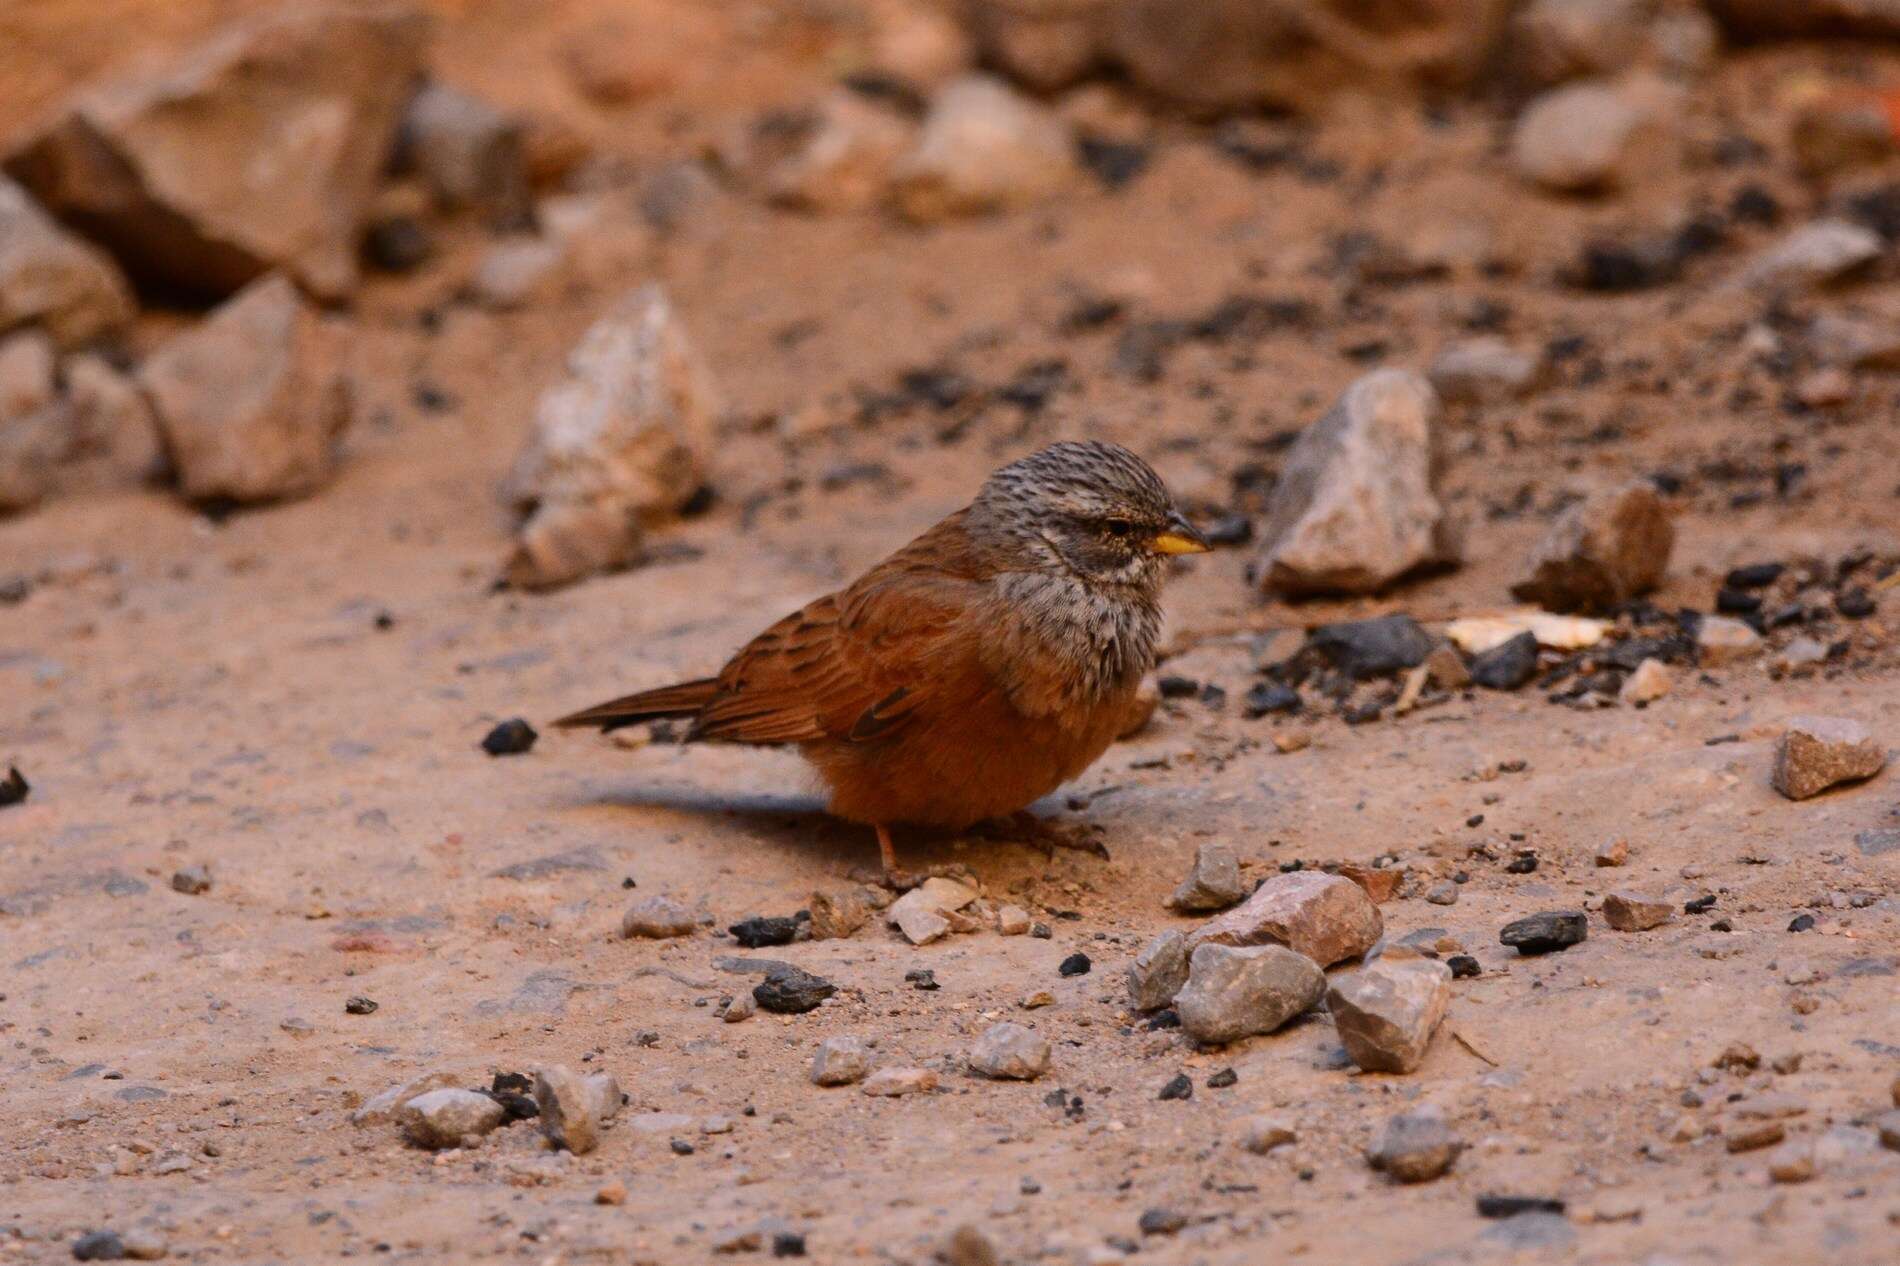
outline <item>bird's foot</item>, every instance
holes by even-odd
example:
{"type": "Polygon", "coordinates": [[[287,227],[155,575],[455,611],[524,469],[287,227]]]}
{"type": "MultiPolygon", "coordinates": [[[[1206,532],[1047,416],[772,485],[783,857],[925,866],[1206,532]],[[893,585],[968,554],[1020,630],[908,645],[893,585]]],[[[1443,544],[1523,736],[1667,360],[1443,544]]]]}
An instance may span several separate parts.
{"type": "Polygon", "coordinates": [[[1092,824],[1061,823],[1040,818],[1026,810],[977,826],[976,831],[985,838],[1018,843],[1040,848],[1048,860],[1053,860],[1057,849],[1087,853],[1104,861],[1112,860],[1109,851],[1100,838],[1101,828],[1092,824]]]}

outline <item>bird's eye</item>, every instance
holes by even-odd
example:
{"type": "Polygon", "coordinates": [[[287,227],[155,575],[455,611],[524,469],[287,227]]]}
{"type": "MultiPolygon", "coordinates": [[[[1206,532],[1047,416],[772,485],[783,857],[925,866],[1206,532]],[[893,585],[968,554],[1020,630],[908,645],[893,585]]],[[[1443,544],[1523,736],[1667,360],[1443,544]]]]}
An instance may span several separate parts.
{"type": "Polygon", "coordinates": [[[1104,528],[1108,535],[1115,537],[1126,537],[1133,532],[1134,526],[1130,521],[1123,519],[1109,519],[1104,521],[1104,528]]]}

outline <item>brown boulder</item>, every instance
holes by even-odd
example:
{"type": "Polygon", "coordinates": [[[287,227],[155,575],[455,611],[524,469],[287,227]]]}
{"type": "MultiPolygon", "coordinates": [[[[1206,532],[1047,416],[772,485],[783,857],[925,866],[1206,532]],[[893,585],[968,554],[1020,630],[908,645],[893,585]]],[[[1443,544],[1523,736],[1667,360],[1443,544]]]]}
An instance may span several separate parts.
{"type": "Polygon", "coordinates": [[[23,324],[38,324],[62,347],[73,347],[127,323],[134,312],[129,285],[108,255],[62,228],[15,183],[0,175],[0,334],[23,324]]]}
{"type": "Polygon", "coordinates": [[[1326,966],[1348,959],[1363,957],[1383,934],[1383,917],[1365,890],[1351,880],[1318,871],[1301,871],[1277,875],[1260,885],[1246,902],[1203,925],[1189,936],[1189,950],[1204,944],[1249,946],[1278,942],[1326,966]]]}
{"type": "Polygon", "coordinates": [[[273,275],[248,287],[191,330],[174,337],[143,363],[138,380],[154,410],[182,490],[188,497],[257,502],[309,494],[325,484],[335,471],[337,442],[350,421],[351,396],[335,334],[282,275],[273,275]]]}
{"type": "Polygon", "coordinates": [[[133,273],[198,293],[230,294],[276,269],[287,269],[315,294],[330,297],[349,293],[356,281],[356,235],[393,144],[398,121],[420,69],[428,22],[415,8],[396,4],[351,5],[337,3],[284,6],[228,26],[156,74],[107,82],[82,90],[52,123],[7,159],[4,167],[54,212],[112,250],[133,273]]]}
{"type": "Polygon", "coordinates": [[[1514,596],[1554,612],[1603,612],[1657,587],[1666,571],[1675,536],[1673,523],[1660,496],[1647,481],[1638,481],[1590,497],[1563,512],[1531,554],[1526,577],[1511,587],[1514,596]]]}
{"type": "Polygon", "coordinates": [[[1887,759],[1884,747],[1871,736],[1865,726],[1853,720],[1834,717],[1805,717],[1792,720],[1778,741],[1772,779],[1775,789],[1791,800],[1807,799],[1839,784],[1869,779],[1883,770],[1887,759]]]}

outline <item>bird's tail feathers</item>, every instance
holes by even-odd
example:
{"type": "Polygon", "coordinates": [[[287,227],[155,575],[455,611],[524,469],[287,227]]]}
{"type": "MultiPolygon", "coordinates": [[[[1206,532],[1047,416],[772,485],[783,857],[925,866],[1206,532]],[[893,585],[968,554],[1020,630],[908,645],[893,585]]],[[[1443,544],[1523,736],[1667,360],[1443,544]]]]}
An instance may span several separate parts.
{"type": "Polygon", "coordinates": [[[611,700],[558,719],[552,724],[566,728],[596,727],[603,732],[656,719],[696,715],[716,695],[717,679],[707,678],[653,689],[611,700]]]}

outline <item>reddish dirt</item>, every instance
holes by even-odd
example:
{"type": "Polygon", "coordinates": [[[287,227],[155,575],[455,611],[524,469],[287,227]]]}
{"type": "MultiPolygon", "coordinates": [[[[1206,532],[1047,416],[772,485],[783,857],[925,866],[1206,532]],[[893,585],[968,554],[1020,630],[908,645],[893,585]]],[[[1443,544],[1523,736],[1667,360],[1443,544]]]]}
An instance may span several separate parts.
{"type": "MultiPolygon", "coordinates": [[[[471,227],[418,279],[372,282],[354,310],[364,408],[340,479],[315,499],[211,521],[162,492],[64,500],[0,524],[0,571],[36,577],[25,603],[0,609],[0,748],[35,788],[0,819],[0,1261],[62,1260],[79,1230],[152,1224],[190,1261],[703,1261],[733,1229],[781,1218],[817,1261],[925,1262],[954,1225],[977,1222],[1011,1260],[1116,1260],[1110,1241],[1139,1241],[1141,1261],[1890,1262],[1900,1212],[1900,1157],[1840,1141],[1886,1108],[1900,1062],[1900,852],[1869,854],[1856,837],[1900,827],[1897,775],[1796,804],[1768,787],[1773,732],[1793,713],[1841,713],[1900,737],[1900,591],[1872,619],[1834,626],[1850,649],[1820,677],[1773,681],[1760,663],[1679,675],[1673,693],[1645,710],[1553,707],[1539,690],[1474,696],[1373,725],[1240,719],[1251,668],[1241,632],[1400,609],[1427,619],[1503,607],[1520,557],[1567,493],[1599,481],[1676,471],[1680,540],[1660,606],[1709,609],[1721,573],[1742,561],[1900,557],[1900,378],[1862,374],[1842,408],[1790,411],[1787,377],[1742,344],[1761,306],[1721,286],[1775,231],[1743,227],[1669,287],[1605,298],[1554,281],[1591,232],[1638,230],[1761,184],[1795,225],[1829,197],[1788,177],[1774,89],[1796,73],[1900,77],[1900,53],[1778,47],[1733,56],[1693,96],[1690,163],[1635,196],[1593,203],[1530,196],[1509,173],[1494,105],[1347,104],[1297,131],[1309,170],[1244,171],[1187,122],[1156,121],[1152,167],[1120,193],[1093,188],[1017,216],[916,231],[871,215],[805,219],[729,193],[648,255],[693,330],[733,404],[711,511],[665,534],[656,564],[539,597],[490,591],[511,525],[495,494],[540,387],[616,283],[503,316],[452,305],[435,333],[421,323],[482,245],[471,227]],[[1263,604],[1243,586],[1244,550],[1187,564],[1168,591],[1179,672],[1228,689],[1224,711],[1182,700],[1041,809],[1100,830],[1112,861],[978,840],[904,842],[913,864],[960,863],[1053,928],[1052,939],[961,936],[916,950],[883,930],[772,951],[840,984],[819,1012],[723,1025],[711,1005],[746,982],[712,965],[735,945],[709,932],[659,945],[614,935],[632,896],[670,892],[716,921],[790,912],[876,858],[869,832],[827,820],[793,756],[545,735],[530,754],[496,761],[476,749],[486,728],[706,670],[773,617],[844,581],[966,498],[992,466],[1057,437],[1106,436],[1136,446],[1198,513],[1253,504],[1234,485],[1371,362],[1421,367],[1489,302],[1513,341],[1587,340],[1529,403],[1452,414],[1451,499],[1474,520],[1468,565],[1369,603],[1263,604]],[[1391,935],[1439,927],[1481,960],[1421,1070],[1391,1077],[1342,1070],[1324,1018],[1210,1053],[1129,1014],[1120,971],[1171,916],[1161,904],[1206,838],[1228,840],[1257,877],[1285,863],[1399,859],[1427,876],[1470,871],[1457,905],[1387,904],[1391,935]],[[348,1121],[356,1101],[429,1069],[486,1078],[552,1061],[616,1072],[633,1104],[592,1155],[550,1154],[528,1126],[443,1157],[348,1121]],[[877,1039],[882,1060],[948,1067],[994,1018],[1022,1019],[1056,1041],[1054,1070],[1033,1085],[946,1075],[940,1094],[889,1101],[808,1083],[813,1047],[838,1032],[877,1039]],[[1607,929],[1560,956],[1518,960],[1496,936],[1518,914],[1587,905],[1626,882],[1716,893],[1716,909],[1640,935],[1607,929]],[[1199,314],[1237,292],[1306,300],[1312,323],[1234,344],[1185,344],[1151,383],[1114,368],[1115,341],[1131,321],[1199,314]],[[948,365],[988,388],[1058,357],[1070,384],[1035,414],[1005,403],[860,421],[846,402],[918,366],[948,365]],[[1505,266],[1398,285],[1356,282],[1332,261],[1342,233],[1409,243],[1462,224],[1482,227],[1505,266]],[[1824,1141],[1812,1182],[1771,1186],[1763,1153],[1671,1138],[1678,1121],[1732,1122],[1731,1095],[1797,1097],[1790,1136],[1824,1141]],[[1472,1148],[1445,1179],[1404,1189],[1369,1171],[1359,1153],[1392,1111],[1441,1102],[1472,1148]],[[1564,1198],[1568,1223],[1482,1222],[1473,1198],[1490,1191],[1564,1198]],[[1241,1119],[1267,1110],[1296,1122],[1300,1141],[1261,1158],[1238,1148],[1241,1119]],[[1066,332],[1079,296],[1124,297],[1130,314],[1100,331],[1066,332]],[[770,419],[809,406],[844,425],[786,441],[770,419]],[[1697,1077],[1735,1041],[1761,1052],[1763,1072],[1697,1077]],[[1768,146],[1760,162],[1721,166],[1716,142],[1739,131],[1768,146]],[[1142,1237],[1136,1220],[1156,1206],[1188,1215],[1179,1234],[1142,1237]],[[202,897],[171,891],[171,872],[199,862],[216,878],[202,897]],[[1626,870],[1597,871],[1591,854],[1616,836],[1632,846],[1626,870]],[[1530,876],[1468,852],[1537,849],[1530,876]],[[1185,1070],[1195,1097],[1160,1103],[1159,1086],[1185,1070]],[[696,1118],[658,1134],[635,1127],[653,1111],[696,1118]],[[496,873],[541,858],[567,859],[525,880],[496,873]],[[1312,745],[1282,756],[1269,739],[1297,727],[1312,745]],[[1044,1102],[1058,1086],[1084,1101],[1078,1118],[1044,1102]],[[1080,949],[1094,971],[1061,979],[1056,964],[1080,949]],[[454,400],[440,413],[415,403],[423,382],[454,400]],[[1046,987],[1056,1005],[1023,1013],[1016,1000],[1046,987]]],[[[854,29],[826,6],[445,3],[438,64],[463,85],[565,122],[638,176],[772,107],[810,99],[854,29]],[[654,96],[608,112],[568,89],[557,50],[605,22],[662,31],[654,96]]],[[[205,29],[243,5],[45,1],[0,18],[1,145],[71,79],[205,29]]],[[[1797,305],[1894,311],[1892,252],[1872,281],[1797,305]]]]}

